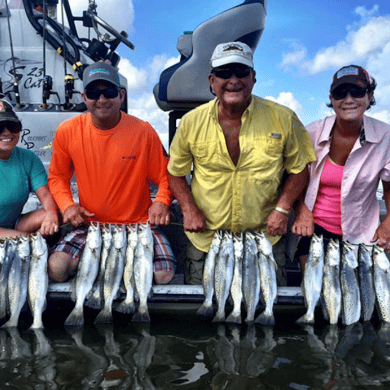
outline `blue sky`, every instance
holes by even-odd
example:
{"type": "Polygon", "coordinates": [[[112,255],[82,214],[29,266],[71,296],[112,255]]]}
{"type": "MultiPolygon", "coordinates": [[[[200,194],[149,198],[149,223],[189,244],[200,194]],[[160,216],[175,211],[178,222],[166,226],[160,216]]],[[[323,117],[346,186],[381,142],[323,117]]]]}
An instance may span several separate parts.
{"type": "MultiPolygon", "coordinates": [[[[390,124],[390,73],[388,69],[390,61],[390,4],[388,0],[358,2],[349,0],[296,1],[286,0],[269,0],[265,28],[254,57],[257,80],[254,93],[262,97],[272,99],[293,109],[305,125],[331,114],[327,107],[329,87],[334,73],[341,67],[353,63],[364,66],[377,81],[378,85],[376,92],[377,105],[372,108],[369,114],[390,124]]],[[[133,52],[122,45],[118,50],[121,56],[120,70],[129,80],[129,112],[151,123],[156,128],[165,145],[167,141],[167,114],[157,108],[152,91],[163,68],[178,62],[179,54],[176,49],[177,38],[185,31],[194,29],[205,20],[242,2],[238,0],[131,0],[96,0],[98,14],[119,30],[124,29],[128,32],[130,41],[137,47],[133,52]]],[[[77,8],[82,1],[72,0],[77,8]]]]}

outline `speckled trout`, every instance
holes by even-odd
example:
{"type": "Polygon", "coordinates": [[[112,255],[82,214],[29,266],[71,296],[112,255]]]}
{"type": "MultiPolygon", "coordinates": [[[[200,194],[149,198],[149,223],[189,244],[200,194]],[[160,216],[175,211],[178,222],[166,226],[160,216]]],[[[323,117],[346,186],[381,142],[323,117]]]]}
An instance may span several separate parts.
{"type": "Polygon", "coordinates": [[[377,302],[378,303],[379,313],[382,321],[389,323],[390,321],[390,263],[384,249],[374,245],[373,252],[374,284],[377,302]]]}
{"type": "Polygon", "coordinates": [[[314,234],[311,240],[308,258],[305,267],[303,279],[302,288],[306,306],[307,306],[307,312],[295,322],[297,323],[312,324],[314,323],[314,316],[315,308],[321,296],[323,276],[324,266],[324,259],[323,236],[318,236],[314,234]]]}
{"type": "Polygon", "coordinates": [[[48,259],[48,248],[45,240],[39,232],[31,235],[31,255],[29,276],[28,283],[28,300],[33,317],[33,322],[31,326],[32,329],[36,329],[43,328],[42,313],[46,306],[46,298],[48,286],[47,261],[48,259]]]}
{"type": "Polygon", "coordinates": [[[125,254],[127,242],[126,229],[124,225],[115,225],[113,231],[113,245],[112,245],[108,256],[106,262],[104,277],[103,290],[104,304],[103,308],[96,318],[95,320],[95,324],[102,323],[112,323],[112,304],[118,292],[123,275],[125,254]]]}
{"type": "Polygon", "coordinates": [[[214,277],[216,260],[218,256],[220,249],[223,236],[223,230],[215,231],[214,237],[207,255],[206,258],[203,273],[203,279],[202,281],[205,298],[204,302],[202,304],[198,310],[197,314],[211,317],[214,313],[213,308],[214,282],[214,277]]]}
{"type": "Polygon", "coordinates": [[[12,264],[9,271],[8,282],[8,298],[10,313],[11,314],[9,320],[2,327],[17,327],[20,313],[22,308],[26,302],[28,285],[28,279],[30,263],[30,244],[28,236],[22,236],[17,241],[15,252],[13,258],[12,264]]]}
{"type": "Polygon", "coordinates": [[[324,264],[323,287],[323,294],[326,317],[329,320],[330,324],[337,324],[339,316],[341,312],[342,302],[342,298],[340,280],[340,244],[338,240],[331,239],[328,244],[324,264]]]}
{"type": "Polygon", "coordinates": [[[76,301],[76,303],[74,308],[67,318],[64,324],[65,326],[80,327],[84,325],[84,318],[83,307],[85,299],[91,291],[94,282],[98,274],[99,269],[102,241],[101,233],[99,225],[91,224],[88,229],[85,248],[81,257],[76,276],[71,288],[71,298],[76,301]]]}

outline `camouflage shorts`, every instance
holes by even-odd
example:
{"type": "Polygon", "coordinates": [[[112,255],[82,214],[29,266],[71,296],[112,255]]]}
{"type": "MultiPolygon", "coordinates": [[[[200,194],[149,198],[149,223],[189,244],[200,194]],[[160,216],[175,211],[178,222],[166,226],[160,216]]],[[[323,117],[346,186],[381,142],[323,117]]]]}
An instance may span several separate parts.
{"type": "Polygon", "coordinates": [[[200,251],[194,247],[192,243],[188,243],[186,253],[185,265],[184,269],[185,273],[185,280],[186,284],[197,285],[201,285],[203,278],[203,273],[204,265],[207,253],[200,251]]]}

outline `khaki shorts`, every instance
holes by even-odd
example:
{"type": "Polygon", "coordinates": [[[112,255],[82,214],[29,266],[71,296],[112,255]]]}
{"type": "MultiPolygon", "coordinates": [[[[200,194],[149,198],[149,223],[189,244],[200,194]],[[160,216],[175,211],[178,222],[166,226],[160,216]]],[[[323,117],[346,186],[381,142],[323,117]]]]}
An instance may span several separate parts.
{"type": "MultiPolygon", "coordinates": [[[[206,257],[208,253],[200,251],[194,247],[190,241],[187,246],[186,252],[185,267],[185,280],[186,284],[197,285],[202,285],[203,277],[203,271],[206,257]]],[[[285,248],[285,239],[283,236],[273,247],[273,254],[276,262],[278,266],[276,273],[277,283],[278,286],[286,286],[287,282],[285,266],[286,261],[285,248]]]]}

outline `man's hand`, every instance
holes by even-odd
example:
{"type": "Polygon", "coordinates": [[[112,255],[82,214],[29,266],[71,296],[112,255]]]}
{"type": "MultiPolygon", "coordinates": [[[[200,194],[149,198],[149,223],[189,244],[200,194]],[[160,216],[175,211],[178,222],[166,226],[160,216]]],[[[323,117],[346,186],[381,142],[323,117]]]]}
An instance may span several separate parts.
{"type": "Polygon", "coordinates": [[[267,233],[271,236],[281,236],[287,233],[287,230],[288,216],[278,211],[275,210],[274,209],[268,217],[267,229],[267,233]]]}
{"type": "Polygon", "coordinates": [[[88,211],[78,205],[71,205],[73,206],[69,206],[64,212],[63,215],[63,219],[64,223],[71,223],[73,227],[77,227],[83,223],[87,216],[88,217],[93,217],[95,214],[88,211]]]}
{"type": "Polygon", "coordinates": [[[377,245],[380,247],[384,248],[386,251],[390,251],[390,219],[386,218],[378,227],[371,241],[373,243],[377,241],[377,245]]]}
{"type": "Polygon", "coordinates": [[[170,221],[171,214],[170,213],[170,207],[167,205],[157,201],[155,201],[151,206],[149,209],[149,216],[148,221],[150,225],[169,225],[170,221]]]}
{"type": "Polygon", "coordinates": [[[40,229],[40,233],[44,236],[54,235],[53,234],[59,231],[59,223],[57,213],[51,213],[47,212],[45,217],[43,221],[40,229]]]}
{"type": "Polygon", "coordinates": [[[299,236],[310,237],[314,234],[314,220],[312,212],[311,212],[304,203],[296,211],[295,215],[295,219],[292,226],[291,230],[293,234],[295,234],[299,236]]]}
{"type": "Polygon", "coordinates": [[[189,207],[185,210],[182,210],[183,214],[184,224],[184,230],[190,232],[204,232],[207,226],[206,223],[206,219],[202,212],[195,206],[191,206],[193,207],[189,207]]]}

